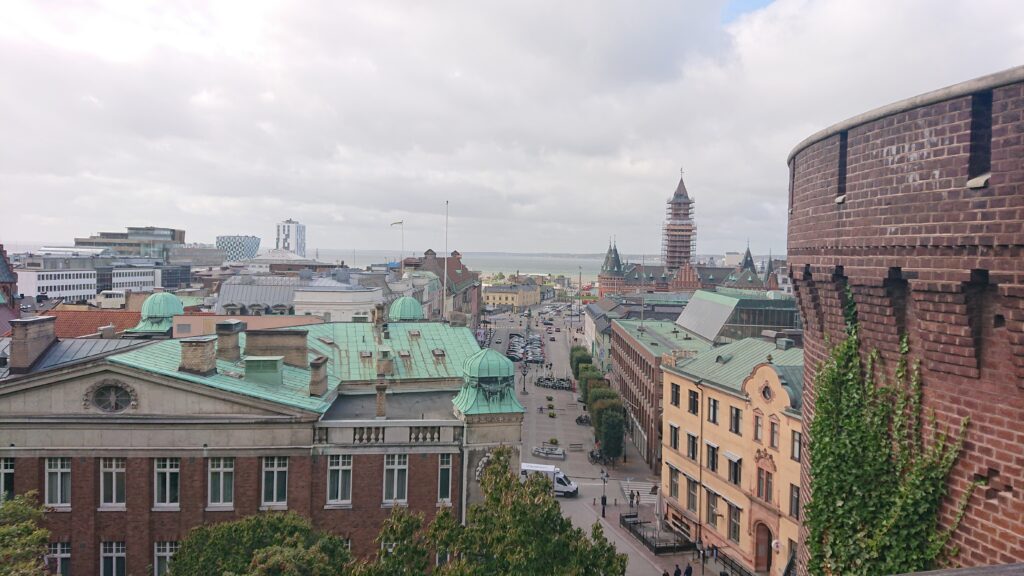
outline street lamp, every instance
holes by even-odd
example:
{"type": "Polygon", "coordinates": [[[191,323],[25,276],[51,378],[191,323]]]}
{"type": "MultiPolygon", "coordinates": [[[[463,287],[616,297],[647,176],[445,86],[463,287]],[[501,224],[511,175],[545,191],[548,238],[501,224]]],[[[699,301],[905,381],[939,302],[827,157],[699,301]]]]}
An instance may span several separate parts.
{"type": "Polygon", "coordinates": [[[521,373],[523,378],[522,383],[523,381],[523,387],[521,393],[526,396],[528,393],[526,386],[527,375],[529,368],[524,361],[521,365],[521,373]]]}

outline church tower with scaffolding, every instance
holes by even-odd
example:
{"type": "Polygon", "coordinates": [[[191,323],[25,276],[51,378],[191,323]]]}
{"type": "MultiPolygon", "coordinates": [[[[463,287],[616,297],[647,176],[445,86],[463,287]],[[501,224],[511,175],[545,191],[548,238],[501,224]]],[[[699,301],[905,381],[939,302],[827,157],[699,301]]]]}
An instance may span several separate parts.
{"type": "Polygon", "coordinates": [[[684,183],[681,170],[679,184],[672,196],[667,202],[666,217],[663,229],[662,260],[667,270],[675,271],[692,261],[695,254],[696,227],[693,217],[693,199],[689,196],[684,183]]]}

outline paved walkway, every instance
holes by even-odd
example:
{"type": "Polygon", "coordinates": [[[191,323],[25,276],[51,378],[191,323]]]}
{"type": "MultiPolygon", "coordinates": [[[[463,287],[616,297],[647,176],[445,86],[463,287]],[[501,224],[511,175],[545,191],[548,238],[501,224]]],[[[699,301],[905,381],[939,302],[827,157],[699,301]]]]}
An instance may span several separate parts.
{"type": "MultiPolygon", "coordinates": [[[[526,410],[523,432],[523,461],[556,465],[580,486],[580,495],[576,498],[559,499],[564,514],[588,533],[595,522],[599,521],[606,536],[620,552],[628,556],[627,576],[661,576],[664,570],[672,574],[677,562],[683,569],[688,562],[694,562],[694,575],[702,573],[691,553],[656,556],[638,539],[619,525],[619,514],[631,512],[627,495],[631,489],[641,493],[639,506],[635,508],[641,519],[657,526],[658,495],[650,493],[651,487],[660,484],[660,479],[643,460],[629,438],[625,440],[625,461],[607,469],[608,481],[606,485],[601,479],[602,467],[589,463],[586,452],[594,448],[593,428],[575,424],[575,417],[583,413],[583,407],[577,403],[577,392],[557,391],[537,387],[534,383],[541,370],[532,367],[527,376],[527,394],[517,393],[526,410]],[[533,456],[530,449],[557,437],[560,446],[568,448],[570,444],[583,444],[583,452],[566,451],[566,460],[549,460],[533,456]],[[607,496],[608,506],[602,519],[600,501],[603,493],[607,496]],[[555,404],[555,418],[547,417],[547,403],[555,404]],[[538,405],[545,407],[545,414],[537,412],[538,405]]],[[[543,326],[532,328],[543,334],[547,361],[553,363],[553,375],[560,376],[568,373],[568,351],[574,337],[583,338],[573,330],[581,325],[578,320],[571,325],[563,318],[554,321],[562,331],[547,335],[543,326]]],[[[507,316],[492,325],[497,329],[491,347],[504,354],[509,331],[526,333],[525,318],[507,316]]],[[[709,559],[703,574],[717,576],[723,568],[709,559]]],[[[522,379],[517,366],[517,392],[522,390],[522,379]]],[[[539,310],[539,306],[534,309],[534,323],[539,310]]]]}

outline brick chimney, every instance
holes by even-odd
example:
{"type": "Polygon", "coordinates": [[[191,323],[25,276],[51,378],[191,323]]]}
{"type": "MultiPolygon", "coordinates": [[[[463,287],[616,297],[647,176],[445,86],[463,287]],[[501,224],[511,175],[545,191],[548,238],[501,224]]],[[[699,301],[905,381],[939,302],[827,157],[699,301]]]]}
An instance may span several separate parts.
{"type": "Polygon", "coordinates": [[[97,331],[101,339],[112,339],[115,337],[116,329],[112,323],[107,325],[98,327],[97,331]]]}
{"type": "Polygon", "coordinates": [[[305,369],[309,368],[307,338],[308,330],[300,329],[287,329],[283,330],[246,330],[245,356],[282,356],[285,364],[305,369]]]}
{"type": "Polygon", "coordinates": [[[217,358],[228,361],[237,362],[241,355],[239,343],[239,334],[246,330],[246,323],[235,319],[221,321],[216,323],[217,347],[217,358]]]}
{"type": "Polygon", "coordinates": [[[217,357],[217,336],[208,335],[184,339],[180,340],[181,356],[179,371],[205,376],[217,373],[216,361],[217,357]]]}
{"type": "Polygon", "coordinates": [[[386,392],[388,387],[386,382],[381,377],[375,386],[376,394],[376,419],[386,419],[386,392]]]}
{"type": "Polygon", "coordinates": [[[327,370],[327,364],[328,358],[325,356],[318,356],[310,362],[310,377],[309,392],[310,396],[324,396],[327,392],[328,385],[327,370]]]}
{"type": "Polygon", "coordinates": [[[57,340],[55,334],[55,316],[39,316],[34,318],[10,320],[11,330],[10,354],[9,365],[12,374],[28,373],[36,360],[57,340]]]}

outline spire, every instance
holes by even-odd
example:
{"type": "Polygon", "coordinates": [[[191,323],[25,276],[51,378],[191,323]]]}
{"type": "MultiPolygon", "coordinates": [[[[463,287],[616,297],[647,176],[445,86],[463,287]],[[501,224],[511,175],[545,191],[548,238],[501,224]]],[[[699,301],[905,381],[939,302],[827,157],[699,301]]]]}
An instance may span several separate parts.
{"type": "Polygon", "coordinates": [[[683,170],[681,167],[680,172],[680,177],[679,182],[671,200],[676,201],[682,200],[684,201],[689,200],[688,192],[684,183],[683,176],[683,170]]]}
{"type": "Polygon", "coordinates": [[[601,275],[622,276],[622,265],[617,248],[614,244],[610,244],[605,257],[601,270],[601,275]]]}
{"type": "Polygon", "coordinates": [[[768,282],[769,278],[773,275],[774,271],[773,258],[772,260],[771,250],[770,250],[767,263],[765,267],[765,282],[768,282]]]}
{"type": "Polygon", "coordinates": [[[753,271],[756,275],[756,267],[754,263],[750,250],[749,243],[745,253],[743,259],[739,268],[742,271],[746,270],[753,271]]]}

